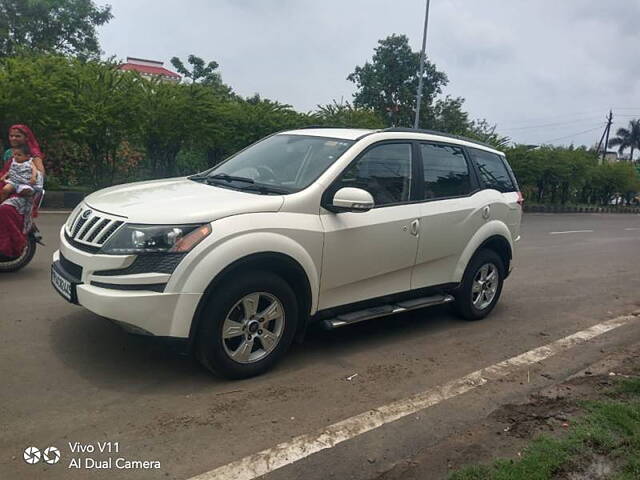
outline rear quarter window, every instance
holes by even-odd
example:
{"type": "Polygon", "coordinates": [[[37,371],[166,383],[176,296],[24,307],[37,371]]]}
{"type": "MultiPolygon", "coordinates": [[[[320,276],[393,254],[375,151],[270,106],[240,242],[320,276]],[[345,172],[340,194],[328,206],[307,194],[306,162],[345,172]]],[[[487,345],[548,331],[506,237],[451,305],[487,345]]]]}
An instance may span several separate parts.
{"type": "Polygon", "coordinates": [[[491,188],[503,192],[511,192],[519,190],[509,166],[501,156],[493,153],[481,150],[470,148],[469,152],[472,159],[476,165],[482,182],[485,188],[491,188]]]}

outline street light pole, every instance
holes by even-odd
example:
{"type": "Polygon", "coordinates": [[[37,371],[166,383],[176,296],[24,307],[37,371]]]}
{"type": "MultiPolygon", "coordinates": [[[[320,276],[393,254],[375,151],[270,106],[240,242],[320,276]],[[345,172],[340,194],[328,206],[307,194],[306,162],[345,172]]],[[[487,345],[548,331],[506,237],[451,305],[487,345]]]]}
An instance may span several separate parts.
{"type": "Polygon", "coordinates": [[[423,83],[423,78],[425,66],[425,59],[426,43],[428,23],[429,14],[430,0],[426,0],[426,9],[425,16],[423,37],[422,46],[420,57],[420,63],[419,76],[418,89],[417,93],[415,115],[414,128],[417,129],[419,128],[419,120],[421,101],[422,97],[423,83]]]}

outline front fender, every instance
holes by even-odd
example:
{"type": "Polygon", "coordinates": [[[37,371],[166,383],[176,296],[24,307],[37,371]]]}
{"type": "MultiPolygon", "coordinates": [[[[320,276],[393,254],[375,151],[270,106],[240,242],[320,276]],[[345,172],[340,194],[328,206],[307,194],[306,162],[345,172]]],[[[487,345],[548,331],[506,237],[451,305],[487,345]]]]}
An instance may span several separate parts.
{"type": "MultiPolygon", "coordinates": [[[[290,228],[284,232],[259,230],[262,219],[258,215],[250,222],[257,230],[243,232],[232,225],[227,226],[217,221],[213,223],[214,234],[218,233],[218,238],[210,244],[193,252],[177,268],[167,286],[166,292],[204,293],[209,285],[226,267],[248,256],[261,253],[276,253],[285,255],[296,261],[303,269],[308,279],[311,292],[311,314],[315,313],[317,308],[319,285],[319,269],[322,252],[322,234],[320,230],[301,228],[296,229],[290,228]],[[241,232],[224,235],[224,231],[241,232]]],[[[304,221],[298,217],[297,222],[299,228],[304,221]]],[[[276,214],[283,217],[287,214],[280,213],[276,214]]]]}
{"type": "Polygon", "coordinates": [[[506,224],[498,220],[493,220],[482,225],[470,240],[459,259],[454,272],[453,282],[461,282],[467,266],[472,257],[484,242],[491,237],[498,236],[503,237],[509,244],[513,253],[514,247],[512,237],[509,229],[506,224]]]}

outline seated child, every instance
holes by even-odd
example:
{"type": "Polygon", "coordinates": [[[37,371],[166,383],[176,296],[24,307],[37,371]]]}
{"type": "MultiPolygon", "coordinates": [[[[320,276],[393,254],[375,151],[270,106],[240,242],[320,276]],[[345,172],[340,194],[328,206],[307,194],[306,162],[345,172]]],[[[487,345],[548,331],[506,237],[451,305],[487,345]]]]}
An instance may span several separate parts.
{"type": "Polygon", "coordinates": [[[37,170],[32,160],[28,146],[23,145],[21,146],[13,147],[12,151],[13,155],[12,161],[8,172],[0,178],[0,181],[4,181],[5,185],[0,192],[0,204],[14,193],[20,194],[28,190],[34,193],[34,187],[37,175],[37,170]]]}

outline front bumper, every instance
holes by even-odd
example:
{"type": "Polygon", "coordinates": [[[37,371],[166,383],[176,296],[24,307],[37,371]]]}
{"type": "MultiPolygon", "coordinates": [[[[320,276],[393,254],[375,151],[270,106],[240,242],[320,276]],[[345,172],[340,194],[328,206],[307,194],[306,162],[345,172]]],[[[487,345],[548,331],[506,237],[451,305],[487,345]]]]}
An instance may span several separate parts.
{"type": "Polygon", "coordinates": [[[202,293],[188,293],[165,291],[164,287],[172,275],[164,273],[140,273],[128,275],[112,275],[108,277],[96,274],[96,272],[125,269],[131,265],[135,259],[135,255],[118,256],[94,254],[80,250],[69,243],[61,231],[60,242],[60,249],[53,254],[53,264],[59,264],[61,257],[81,268],[76,278],[69,278],[76,283],[76,298],[78,304],[99,315],[123,323],[127,330],[138,333],[163,337],[188,338],[193,317],[202,296],[202,293]],[[151,286],[164,284],[160,291],[153,291],[151,286]],[[108,281],[108,289],[98,285],[105,285],[108,281]],[[145,289],[145,285],[149,285],[150,290],[145,289]]]}

